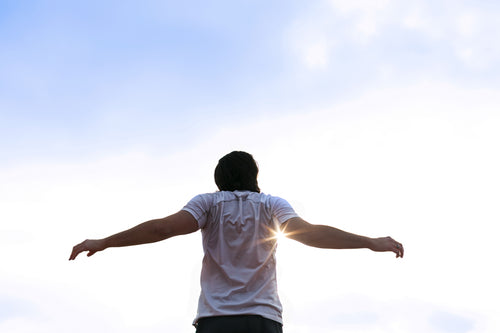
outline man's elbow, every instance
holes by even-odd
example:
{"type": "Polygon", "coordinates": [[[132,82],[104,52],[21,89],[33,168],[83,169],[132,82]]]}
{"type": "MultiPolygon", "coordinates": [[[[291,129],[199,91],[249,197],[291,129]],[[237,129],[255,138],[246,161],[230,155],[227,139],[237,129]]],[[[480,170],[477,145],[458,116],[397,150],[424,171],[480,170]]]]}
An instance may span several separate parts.
{"type": "Polygon", "coordinates": [[[164,219],[160,219],[156,220],[154,231],[155,236],[159,238],[159,240],[163,240],[174,236],[175,231],[171,224],[165,217],[164,219]]]}
{"type": "Polygon", "coordinates": [[[291,239],[307,245],[310,245],[314,237],[316,226],[308,223],[302,220],[297,221],[292,221],[285,227],[283,231],[286,236],[291,239]]]}

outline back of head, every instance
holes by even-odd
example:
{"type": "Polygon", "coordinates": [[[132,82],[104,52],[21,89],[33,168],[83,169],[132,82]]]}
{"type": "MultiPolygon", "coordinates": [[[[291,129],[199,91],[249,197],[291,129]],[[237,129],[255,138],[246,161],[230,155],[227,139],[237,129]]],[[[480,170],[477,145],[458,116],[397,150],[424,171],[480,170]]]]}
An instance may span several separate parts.
{"type": "Polygon", "coordinates": [[[248,153],[240,151],[233,151],[220,159],[215,169],[214,178],[219,190],[224,191],[235,191],[235,190],[256,192],[260,193],[257,180],[258,171],[258,167],[252,155],[248,153]]]}

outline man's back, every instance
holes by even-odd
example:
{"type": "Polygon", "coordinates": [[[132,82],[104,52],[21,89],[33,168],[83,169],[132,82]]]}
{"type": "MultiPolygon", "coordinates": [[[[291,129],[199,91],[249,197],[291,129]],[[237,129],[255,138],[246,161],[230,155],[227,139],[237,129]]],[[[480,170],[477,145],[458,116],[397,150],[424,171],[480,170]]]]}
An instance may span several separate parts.
{"type": "Polygon", "coordinates": [[[202,317],[243,314],[257,314],[281,323],[281,304],[277,295],[275,254],[276,246],[276,234],[280,224],[297,215],[286,201],[277,197],[250,191],[223,191],[196,196],[182,209],[191,213],[197,220],[202,232],[204,253],[201,280],[202,291],[200,296],[198,314],[195,321],[202,317]]]}

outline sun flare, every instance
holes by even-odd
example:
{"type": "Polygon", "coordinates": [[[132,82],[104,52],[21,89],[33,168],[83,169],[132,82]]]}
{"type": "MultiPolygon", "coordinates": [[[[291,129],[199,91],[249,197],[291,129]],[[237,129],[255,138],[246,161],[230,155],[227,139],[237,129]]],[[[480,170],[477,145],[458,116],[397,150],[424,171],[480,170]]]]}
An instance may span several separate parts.
{"type": "Polygon", "coordinates": [[[275,238],[279,241],[280,241],[286,238],[286,233],[282,230],[278,230],[280,231],[276,231],[274,232],[275,238]]]}

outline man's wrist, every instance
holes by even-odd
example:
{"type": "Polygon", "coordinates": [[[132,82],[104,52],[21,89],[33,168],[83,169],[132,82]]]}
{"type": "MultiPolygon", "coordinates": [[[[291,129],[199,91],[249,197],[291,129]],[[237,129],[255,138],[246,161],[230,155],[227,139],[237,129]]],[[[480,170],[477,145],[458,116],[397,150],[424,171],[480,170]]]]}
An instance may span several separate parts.
{"type": "Polygon", "coordinates": [[[370,249],[370,250],[374,251],[375,245],[376,240],[374,238],[366,237],[366,248],[370,249]]]}
{"type": "Polygon", "coordinates": [[[102,238],[104,239],[99,239],[97,240],[99,245],[100,251],[107,249],[109,247],[110,247],[108,238],[102,238]]]}

